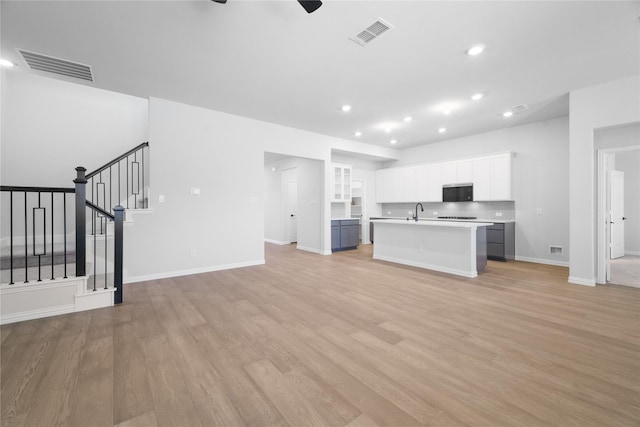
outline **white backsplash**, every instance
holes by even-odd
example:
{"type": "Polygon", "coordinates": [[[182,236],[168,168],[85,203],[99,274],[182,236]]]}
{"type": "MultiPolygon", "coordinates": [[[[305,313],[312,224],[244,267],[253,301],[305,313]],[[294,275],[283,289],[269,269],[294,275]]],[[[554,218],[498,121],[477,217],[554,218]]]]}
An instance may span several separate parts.
{"type": "MultiPolygon", "coordinates": [[[[420,218],[435,218],[439,216],[462,216],[477,217],[478,219],[511,220],[515,220],[515,201],[497,201],[495,202],[422,202],[424,208],[424,212],[418,212],[420,218]],[[501,216],[495,215],[501,212],[501,216]]],[[[382,205],[382,216],[401,217],[410,217],[415,214],[416,203],[386,203],[382,205]]]]}

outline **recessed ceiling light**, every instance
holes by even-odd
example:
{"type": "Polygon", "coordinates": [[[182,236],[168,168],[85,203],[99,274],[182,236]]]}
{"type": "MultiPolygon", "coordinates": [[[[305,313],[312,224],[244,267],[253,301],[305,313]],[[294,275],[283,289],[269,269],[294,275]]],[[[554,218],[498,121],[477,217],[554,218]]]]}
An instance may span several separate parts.
{"type": "Polygon", "coordinates": [[[507,111],[502,114],[504,118],[505,117],[510,117],[514,114],[513,113],[512,111],[507,111]]]}
{"type": "Polygon", "coordinates": [[[451,112],[452,111],[448,108],[445,108],[443,111],[443,112],[445,115],[449,115],[451,112]]]}
{"type": "Polygon", "coordinates": [[[479,100],[483,98],[483,94],[481,93],[477,93],[473,95],[472,94],[471,99],[475,101],[479,100]]]}
{"type": "Polygon", "coordinates": [[[410,116],[408,116],[403,119],[404,122],[408,122],[412,121],[412,117],[410,116]]]}
{"type": "Polygon", "coordinates": [[[446,128],[442,127],[443,128],[439,128],[438,131],[440,133],[444,133],[448,130],[446,128]]]}
{"type": "Polygon", "coordinates": [[[389,127],[387,127],[384,129],[386,133],[390,133],[391,132],[391,128],[389,127]]]}
{"type": "Polygon", "coordinates": [[[14,67],[15,65],[14,63],[5,59],[0,59],[0,66],[7,67],[14,67]]]}
{"type": "Polygon", "coordinates": [[[344,112],[348,112],[353,108],[349,105],[343,105],[341,108],[342,111],[344,112]]]}
{"type": "Polygon", "coordinates": [[[392,144],[396,144],[397,142],[398,141],[394,139],[389,142],[392,144]]]}
{"type": "Polygon", "coordinates": [[[276,167],[272,167],[271,170],[273,172],[274,172],[278,169],[276,167]]]}
{"type": "Polygon", "coordinates": [[[467,55],[472,56],[476,56],[480,54],[484,51],[485,47],[485,46],[481,44],[478,44],[471,47],[466,51],[467,55]]]}
{"type": "Polygon", "coordinates": [[[353,134],[357,137],[358,137],[362,136],[362,132],[361,131],[357,131],[353,134]]]}

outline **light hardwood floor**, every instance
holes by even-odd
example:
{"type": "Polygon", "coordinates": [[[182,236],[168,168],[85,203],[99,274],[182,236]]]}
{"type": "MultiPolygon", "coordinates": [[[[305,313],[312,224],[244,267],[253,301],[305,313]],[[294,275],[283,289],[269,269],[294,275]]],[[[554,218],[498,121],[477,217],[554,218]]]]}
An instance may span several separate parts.
{"type": "Polygon", "coordinates": [[[266,265],[128,285],[122,306],[2,326],[1,426],[266,426],[513,426],[640,426],[640,289],[612,286],[585,287],[567,284],[568,269],[520,262],[492,263],[478,279],[467,279],[371,260],[371,246],[326,257],[296,250],[293,246],[266,246],[266,265]]]}

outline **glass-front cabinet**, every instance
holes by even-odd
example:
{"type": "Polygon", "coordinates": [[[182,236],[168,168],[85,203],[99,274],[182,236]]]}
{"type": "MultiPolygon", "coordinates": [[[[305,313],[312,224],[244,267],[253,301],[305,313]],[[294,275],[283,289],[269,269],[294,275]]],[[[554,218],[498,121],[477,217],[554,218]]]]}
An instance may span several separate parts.
{"type": "Polygon", "coordinates": [[[333,189],[332,202],[350,202],[351,198],[352,184],[351,186],[352,172],[352,166],[344,164],[334,163],[332,164],[333,174],[333,183],[332,187],[333,189]]]}

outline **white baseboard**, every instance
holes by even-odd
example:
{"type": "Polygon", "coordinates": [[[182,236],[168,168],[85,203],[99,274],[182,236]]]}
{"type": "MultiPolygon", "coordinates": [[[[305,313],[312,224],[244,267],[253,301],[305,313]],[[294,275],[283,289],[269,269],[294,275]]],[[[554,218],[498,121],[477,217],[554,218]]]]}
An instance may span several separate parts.
{"type": "Polygon", "coordinates": [[[224,270],[247,267],[261,265],[265,265],[265,259],[257,260],[238,263],[205,267],[201,268],[173,271],[141,276],[133,276],[124,278],[123,280],[125,284],[154,280],[197,274],[205,273],[224,270]]]}
{"type": "Polygon", "coordinates": [[[469,271],[458,269],[449,268],[410,260],[402,259],[395,258],[382,255],[375,255],[374,253],[373,258],[374,259],[401,264],[441,272],[469,278],[476,278],[478,275],[476,271],[469,271]]]}
{"type": "Polygon", "coordinates": [[[640,251],[625,251],[625,255],[640,256],[640,251]]]}
{"type": "Polygon", "coordinates": [[[320,250],[321,249],[307,247],[299,245],[297,245],[297,249],[301,250],[318,254],[323,255],[324,255],[324,251],[320,250]]]}
{"type": "Polygon", "coordinates": [[[279,245],[287,245],[291,243],[289,242],[281,241],[270,239],[265,238],[264,240],[267,244],[268,243],[279,245]]]}
{"type": "Polygon", "coordinates": [[[0,322],[3,325],[16,322],[30,320],[75,312],[75,307],[74,303],[69,305],[59,306],[50,308],[27,311],[19,312],[19,313],[3,315],[0,322]]]}
{"type": "Polygon", "coordinates": [[[568,281],[569,283],[581,285],[586,286],[590,286],[595,287],[596,283],[595,279],[584,279],[571,276],[569,276],[568,281]]]}
{"type": "Polygon", "coordinates": [[[565,267],[569,267],[569,262],[565,261],[559,261],[546,259],[527,257],[519,256],[515,256],[515,260],[542,264],[557,266],[565,267]]]}

